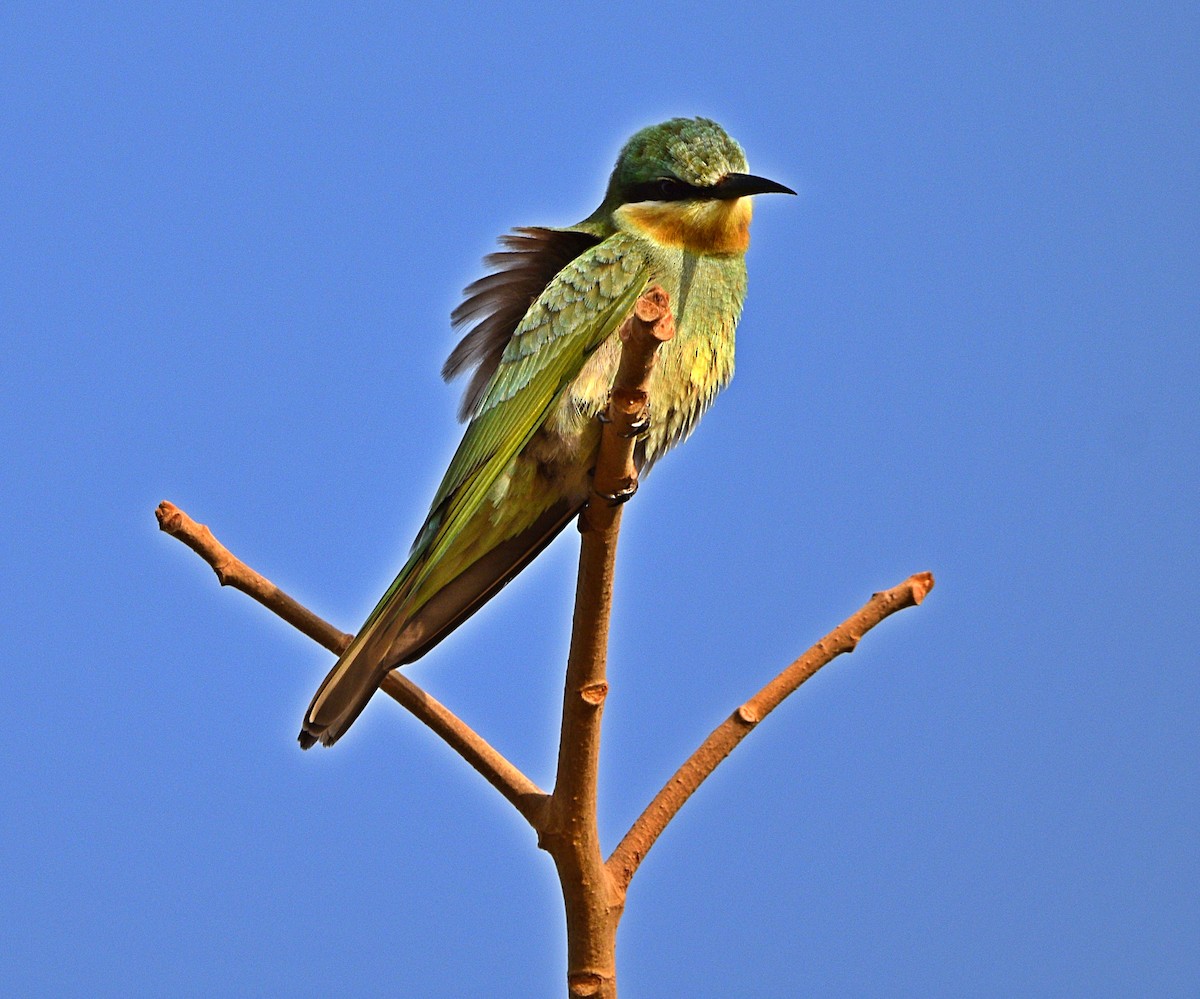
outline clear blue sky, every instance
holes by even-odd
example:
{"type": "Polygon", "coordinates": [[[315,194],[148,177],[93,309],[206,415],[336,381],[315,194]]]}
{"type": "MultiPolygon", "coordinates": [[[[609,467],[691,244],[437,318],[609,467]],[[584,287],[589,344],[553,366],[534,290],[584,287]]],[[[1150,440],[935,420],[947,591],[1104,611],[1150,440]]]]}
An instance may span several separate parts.
{"type": "MultiPolygon", "coordinates": [[[[662,838],[635,880],[619,942],[622,995],[1179,996],[1200,992],[1200,671],[1197,615],[1200,401],[1198,19],[1194,5],[1055,5],[855,5],[563,6],[449,12],[384,4],[340,8],[6,4],[0,14],[0,325],[4,338],[2,521],[7,736],[0,747],[0,983],[14,995],[561,995],[563,922],[553,867],[507,804],[399,708],[380,698],[335,751],[300,753],[299,718],[331,657],[216,580],[190,552],[157,532],[152,510],[163,497],[182,505],[261,571],[345,630],[357,626],[400,563],[460,432],[439,368],[454,340],[446,317],[498,234],[514,224],[571,224],[594,208],[620,143],[636,128],[679,113],[716,117],[744,144],[754,170],[795,186],[802,196],[759,201],[735,380],[686,447],[658,467],[627,512],[620,559],[603,772],[603,836],[610,847],[682,757],[736,704],[875,591],[929,568],[939,587],[805,687],[735,752],[662,838]]],[[[412,673],[545,786],[552,769],[576,544],[571,535],[412,673]]]]}

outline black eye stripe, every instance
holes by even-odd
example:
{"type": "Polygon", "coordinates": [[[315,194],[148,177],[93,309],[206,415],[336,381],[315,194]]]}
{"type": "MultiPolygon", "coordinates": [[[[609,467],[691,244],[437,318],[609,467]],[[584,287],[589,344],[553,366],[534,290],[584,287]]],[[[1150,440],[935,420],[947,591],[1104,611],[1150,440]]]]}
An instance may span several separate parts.
{"type": "Polygon", "coordinates": [[[631,186],[626,193],[625,203],[634,203],[648,201],[673,201],[708,198],[712,197],[711,189],[696,186],[674,178],[664,177],[631,186]]]}

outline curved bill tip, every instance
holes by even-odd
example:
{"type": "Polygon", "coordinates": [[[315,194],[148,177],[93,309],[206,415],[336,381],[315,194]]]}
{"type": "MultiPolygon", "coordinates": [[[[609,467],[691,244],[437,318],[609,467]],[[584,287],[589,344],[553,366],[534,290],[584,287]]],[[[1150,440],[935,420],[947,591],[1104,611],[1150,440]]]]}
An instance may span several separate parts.
{"type": "Polygon", "coordinates": [[[769,193],[780,193],[796,195],[794,190],[778,182],[762,177],[748,174],[736,173],[729,173],[715,185],[715,191],[721,199],[729,199],[753,195],[769,193]]]}

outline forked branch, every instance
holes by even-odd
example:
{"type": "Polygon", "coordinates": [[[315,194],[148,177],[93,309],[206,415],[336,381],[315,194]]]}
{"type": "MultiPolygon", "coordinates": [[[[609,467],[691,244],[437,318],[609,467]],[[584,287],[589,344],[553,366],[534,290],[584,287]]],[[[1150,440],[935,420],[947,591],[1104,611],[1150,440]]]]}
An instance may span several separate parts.
{"type": "MultiPolygon", "coordinates": [[[[630,880],[652,846],[689,797],[733,749],[769,713],[819,669],[844,652],[851,652],[865,633],[892,613],[919,604],[933,586],[933,575],[923,572],[880,594],[804,654],[737,709],[707,737],[647,806],[606,862],[602,859],[597,830],[596,806],[601,717],[607,693],[606,660],[615,555],[622,503],[638,488],[633,452],[647,415],[649,381],[658,348],[675,334],[667,294],[655,286],[644,293],[621,330],[621,358],[605,417],[590,501],[578,518],[582,538],[571,644],[566,675],[557,775],[553,794],[546,794],[475,731],[400,672],[389,673],[380,687],[444,740],[514,805],[538,833],[539,843],[555,860],[563,890],[568,932],[568,994],[607,999],[616,996],[615,937],[630,880]]],[[[353,638],[322,620],[231,554],[205,527],[165,500],[156,511],[160,527],[192,548],[213,568],[222,584],[240,589],[333,653],[340,654],[353,638]]]]}

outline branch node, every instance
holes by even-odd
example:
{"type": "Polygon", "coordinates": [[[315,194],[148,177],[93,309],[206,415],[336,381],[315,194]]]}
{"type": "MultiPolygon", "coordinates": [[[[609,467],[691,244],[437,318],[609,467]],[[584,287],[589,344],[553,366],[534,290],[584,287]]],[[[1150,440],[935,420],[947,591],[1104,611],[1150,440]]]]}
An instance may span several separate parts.
{"type": "MultiPolygon", "coordinates": [[[[615,404],[621,413],[633,416],[639,414],[647,405],[648,393],[642,390],[614,386],[610,393],[610,401],[615,404]]],[[[636,435],[627,433],[619,433],[618,436],[627,438],[636,435]]],[[[611,422],[606,413],[606,418],[600,422],[611,422]]],[[[640,427],[635,429],[640,431],[640,427]]]]}
{"type": "Polygon", "coordinates": [[[740,705],[736,712],[736,718],[747,726],[754,727],[761,719],[759,713],[752,707],[750,703],[740,705]]]}
{"type": "Polygon", "coordinates": [[[569,996],[573,999],[589,999],[596,996],[601,995],[606,982],[606,977],[595,972],[575,972],[568,975],[569,996]]]}
{"type": "Polygon", "coordinates": [[[594,683],[590,683],[581,688],[580,695],[583,700],[591,705],[598,706],[602,704],[606,698],[608,690],[608,684],[605,682],[598,682],[594,683]]]}

